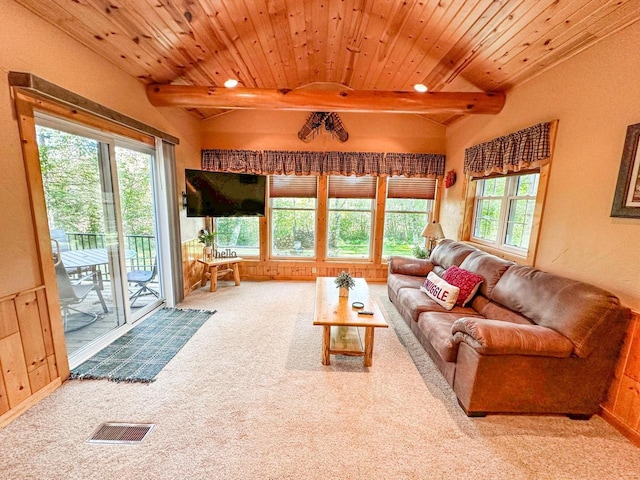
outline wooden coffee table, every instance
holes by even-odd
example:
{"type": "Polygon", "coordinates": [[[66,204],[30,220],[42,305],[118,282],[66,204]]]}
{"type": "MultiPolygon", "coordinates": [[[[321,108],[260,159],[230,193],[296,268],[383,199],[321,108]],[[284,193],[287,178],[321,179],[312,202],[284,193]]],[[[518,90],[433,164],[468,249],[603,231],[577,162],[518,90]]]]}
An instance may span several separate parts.
{"type": "Polygon", "coordinates": [[[334,282],[334,277],[318,277],[316,281],[316,292],[313,325],[323,325],[322,365],[330,365],[330,355],[337,354],[364,357],[364,366],[368,367],[372,365],[372,359],[375,328],[387,328],[388,325],[374,300],[370,295],[366,281],[360,277],[355,279],[355,287],[350,290],[349,297],[339,297],[337,288],[334,282]],[[364,308],[359,310],[352,307],[352,303],[356,301],[364,303],[364,308]],[[357,315],[360,310],[372,311],[374,315],[357,315]],[[364,328],[364,344],[360,332],[360,328],[364,328]]]}

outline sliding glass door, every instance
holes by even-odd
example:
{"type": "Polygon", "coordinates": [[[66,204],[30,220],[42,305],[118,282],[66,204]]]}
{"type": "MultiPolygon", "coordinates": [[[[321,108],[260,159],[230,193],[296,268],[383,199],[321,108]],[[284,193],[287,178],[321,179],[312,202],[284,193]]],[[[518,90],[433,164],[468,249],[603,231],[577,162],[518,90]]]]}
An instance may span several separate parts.
{"type": "Polygon", "coordinates": [[[154,304],[162,297],[158,261],[157,236],[153,177],[154,157],[150,150],[116,145],[115,152],[118,180],[125,254],[128,261],[127,280],[130,290],[128,301],[133,318],[137,318],[140,312],[146,311],[146,307],[154,304]]]}
{"type": "Polygon", "coordinates": [[[63,324],[71,364],[75,354],[91,352],[100,339],[131,323],[160,304],[163,298],[157,252],[153,173],[155,152],[148,146],[112,136],[67,122],[38,115],[36,129],[45,197],[63,324]]]}

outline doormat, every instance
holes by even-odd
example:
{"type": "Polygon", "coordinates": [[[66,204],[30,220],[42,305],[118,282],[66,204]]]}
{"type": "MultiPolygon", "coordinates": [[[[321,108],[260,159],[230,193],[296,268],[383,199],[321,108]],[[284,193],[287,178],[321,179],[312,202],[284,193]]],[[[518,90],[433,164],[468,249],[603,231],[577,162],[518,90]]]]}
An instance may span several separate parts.
{"type": "Polygon", "coordinates": [[[187,342],[192,336],[216,311],[202,310],[185,310],[169,308],[163,308],[106,347],[95,355],[71,371],[69,379],[106,379],[116,382],[134,382],[149,383],[154,381],[156,376],[187,342]]]}

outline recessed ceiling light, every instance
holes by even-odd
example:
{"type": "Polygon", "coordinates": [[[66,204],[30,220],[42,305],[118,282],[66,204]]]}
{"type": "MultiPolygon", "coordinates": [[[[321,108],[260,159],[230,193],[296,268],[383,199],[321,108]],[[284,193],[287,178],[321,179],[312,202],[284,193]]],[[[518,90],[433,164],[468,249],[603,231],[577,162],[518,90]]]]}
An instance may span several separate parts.
{"type": "Polygon", "coordinates": [[[428,87],[423,84],[419,83],[414,85],[414,89],[415,91],[420,93],[424,93],[428,91],[428,87]]]}
{"type": "Polygon", "coordinates": [[[228,88],[233,88],[237,86],[238,84],[239,83],[237,79],[229,79],[224,82],[224,86],[228,88]]]}

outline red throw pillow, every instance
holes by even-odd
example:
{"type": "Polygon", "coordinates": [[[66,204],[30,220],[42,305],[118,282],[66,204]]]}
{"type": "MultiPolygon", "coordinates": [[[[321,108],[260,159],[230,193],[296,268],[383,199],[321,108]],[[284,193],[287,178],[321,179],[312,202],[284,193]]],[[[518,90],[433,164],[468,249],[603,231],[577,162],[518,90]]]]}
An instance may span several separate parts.
{"type": "Polygon", "coordinates": [[[480,285],[484,280],[482,276],[460,268],[454,265],[448,268],[444,273],[442,278],[451,285],[456,286],[461,290],[455,305],[464,306],[469,302],[470,302],[476,293],[480,285]]]}

